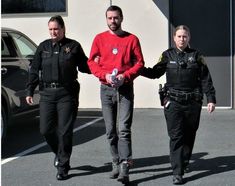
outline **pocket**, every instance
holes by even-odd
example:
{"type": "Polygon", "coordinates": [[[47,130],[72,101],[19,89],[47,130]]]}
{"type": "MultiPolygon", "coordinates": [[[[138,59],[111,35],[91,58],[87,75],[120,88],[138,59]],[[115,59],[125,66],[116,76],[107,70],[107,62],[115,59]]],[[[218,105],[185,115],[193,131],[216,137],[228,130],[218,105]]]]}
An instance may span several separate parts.
{"type": "Polygon", "coordinates": [[[53,55],[52,54],[51,52],[43,51],[41,55],[41,56],[43,59],[48,58],[49,58],[53,55]]]}
{"type": "Polygon", "coordinates": [[[72,56],[76,56],[71,53],[63,53],[63,60],[66,61],[72,61],[70,60],[74,57],[72,56]]]}
{"type": "Polygon", "coordinates": [[[179,71],[178,64],[174,61],[171,62],[167,64],[166,73],[166,77],[168,81],[169,79],[171,83],[178,83],[179,81],[179,77],[178,75],[179,71]]]}
{"type": "Polygon", "coordinates": [[[43,51],[41,55],[42,61],[41,59],[42,71],[43,71],[42,75],[43,77],[43,74],[51,74],[51,70],[49,69],[52,69],[52,54],[51,52],[43,51]]]}

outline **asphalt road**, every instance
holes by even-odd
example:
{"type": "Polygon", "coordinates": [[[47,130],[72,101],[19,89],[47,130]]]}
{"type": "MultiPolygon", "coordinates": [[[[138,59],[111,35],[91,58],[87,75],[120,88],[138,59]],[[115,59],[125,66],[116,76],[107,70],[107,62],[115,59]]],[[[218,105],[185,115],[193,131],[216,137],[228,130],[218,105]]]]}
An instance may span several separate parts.
{"type": "MultiPolygon", "coordinates": [[[[71,163],[70,178],[65,181],[57,181],[55,177],[57,171],[53,166],[53,155],[39,133],[39,118],[28,121],[17,121],[15,126],[10,128],[6,142],[2,145],[1,178],[1,185],[4,186],[117,186],[123,185],[114,180],[109,180],[108,175],[111,168],[110,163],[111,159],[106,141],[104,125],[102,115],[99,110],[80,110],[78,116],[74,129],[74,143],[71,163]]],[[[213,114],[209,115],[204,109],[202,112],[201,121],[197,136],[191,164],[191,171],[185,175],[186,186],[235,186],[235,110],[216,110],[213,114]]],[[[130,185],[149,186],[165,186],[172,185],[172,173],[169,161],[169,143],[166,128],[165,120],[161,109],[135,109],[132,130],[134,167],[130,170],[130,185]]]]}

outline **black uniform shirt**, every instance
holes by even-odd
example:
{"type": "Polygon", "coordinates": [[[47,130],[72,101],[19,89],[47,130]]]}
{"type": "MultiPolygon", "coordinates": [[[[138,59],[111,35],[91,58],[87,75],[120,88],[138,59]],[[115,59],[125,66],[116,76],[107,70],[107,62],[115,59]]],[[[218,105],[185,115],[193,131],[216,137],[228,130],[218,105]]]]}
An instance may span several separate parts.
{"type": "Polygon", "coordinates": [[[51,39],[46,40],[39,45],[35,54],[34,59],[30,68],[29,79],[27,86],[29,96],[33,96],[34,91],[36,87],[39,83],[39,72],[41,72],[41,81],[44,83],[53,83],[51,82],[59,83],[63,85],[69,84],[73,82],[77,79],[77,67],[80,72],[87,73],[91,73],[87,64],[87,57],[84,52],[81,46],[77,41],[68,38],[64,38],[57,43],[53,44],[51,39]]]}
{"type": "Polygon", "coordinates": [[[196,50],[187,47],[184,51],[181,51],[176,48],[171,48],[163,52],[157,64],[152,68],[144,68],[142,75],[146,77],[154,79],[161,77],[166,72],[166,88],[173,88],[179,90],[188,91],[192,91],[195,89],[199,89],[203,93],[205,93],[207,97],[207,101],[210,102],[216,103],[215,91],[210,73],[206,64],[201,54],[196,50]]]}

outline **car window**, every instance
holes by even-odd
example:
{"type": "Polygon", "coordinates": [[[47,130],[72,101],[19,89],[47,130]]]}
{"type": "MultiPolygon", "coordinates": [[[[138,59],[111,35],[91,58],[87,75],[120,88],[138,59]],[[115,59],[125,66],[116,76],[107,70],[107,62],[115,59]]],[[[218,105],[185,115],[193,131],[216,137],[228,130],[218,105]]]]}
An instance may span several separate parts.
{"type": "Polygon", "coordinates": [[[10,54],[9,50],[7,45],[3,39],[1,39],[1,56],[4,57],[11,57],[10,54]]]}
{"type": "Polygon", "coordinates": [[[36,51],[36,48],[34,44],[25,37],[16,33],[11,33],[11,35],[13,39],[15,42],[17,48],[22,56],[23,57],[28,57],[34,55],[36,51]]]}

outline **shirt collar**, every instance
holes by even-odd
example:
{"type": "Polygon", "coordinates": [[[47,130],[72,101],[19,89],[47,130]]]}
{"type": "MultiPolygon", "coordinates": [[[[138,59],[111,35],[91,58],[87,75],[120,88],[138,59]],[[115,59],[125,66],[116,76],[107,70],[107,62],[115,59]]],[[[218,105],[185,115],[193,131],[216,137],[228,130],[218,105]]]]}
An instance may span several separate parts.
{"type": "Polygon", "coordinates": [[[63,46],[66,42],[66,37],[63,37],[61,40],[55,43],[52,43],[52,39],[51,42],[52,46],[54,46],[58,44],[59,46],[63,46]]]}

